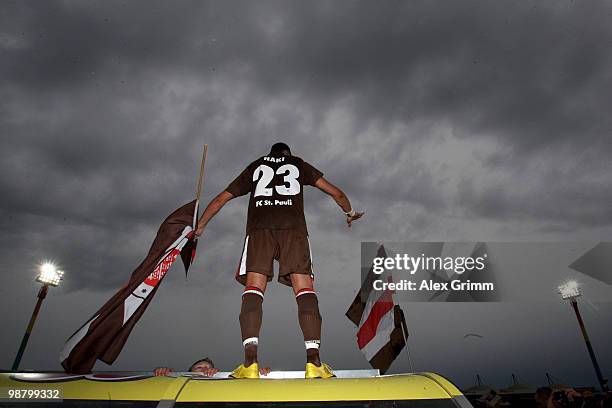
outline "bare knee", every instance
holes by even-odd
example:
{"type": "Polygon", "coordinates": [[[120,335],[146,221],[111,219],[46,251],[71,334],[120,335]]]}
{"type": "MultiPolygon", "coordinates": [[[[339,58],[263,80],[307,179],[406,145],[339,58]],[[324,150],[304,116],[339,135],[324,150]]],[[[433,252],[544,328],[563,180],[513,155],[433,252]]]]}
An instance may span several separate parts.
{"type": "Polygon", "coordinates": [[[260,273],[249,271],[251,272],[247,272],[246,281],[246,287],[255,287],[259,289],[263,293],[265,292],[267,285],[267,275],[260,273]]]}
{"type": "Polygon", "coordinates": [[[311,275],[303,274],[292,273],[290,276],[292,286],[294,293],[296,296],[301,290],[306,289],[313,289],[313,280],[311,275]]]}

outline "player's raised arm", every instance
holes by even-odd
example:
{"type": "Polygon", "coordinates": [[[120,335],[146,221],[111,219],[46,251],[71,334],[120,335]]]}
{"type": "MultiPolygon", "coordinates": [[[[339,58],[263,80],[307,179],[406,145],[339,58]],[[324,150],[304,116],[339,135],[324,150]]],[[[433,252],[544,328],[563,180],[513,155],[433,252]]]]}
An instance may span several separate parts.
{"type": "Polygon", "coordinates": [[[352,209],[350,202],[348,198],[342,190],[334,185],[328,181],[324,177],[320,177],[315,183],[315,186],[333,198],[347,216],[347,220],[346,221],[349,228],[352,222],[360,218],[364,215],[364,212],[357,212],[352,209]]]}
{"type": "Polygon", "coordinates": [[[198,237],[203,233],[205,227],[208,223],[221,209],[226,203],[235,197],[233,194],[227,191],[224,191],[219,194],[208,204],[198,222],[197,228],[195,232],[198,237]]]}

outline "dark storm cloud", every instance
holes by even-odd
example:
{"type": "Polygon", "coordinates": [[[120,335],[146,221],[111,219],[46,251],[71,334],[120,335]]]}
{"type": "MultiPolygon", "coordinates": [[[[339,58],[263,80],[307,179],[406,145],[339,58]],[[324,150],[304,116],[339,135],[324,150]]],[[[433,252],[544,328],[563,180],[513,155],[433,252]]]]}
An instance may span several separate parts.
{"type": "Polygon", "coordinates": [[[384,3],[353,2],[343,7],[314,7],[306,11],[291,9],[295,14],[287,17],[290,41],[285,41],[273,70],[266,70],[269,85],[280,82],[284,85],[306,83],[309,89],[358,95],[367,122],[374,114],[395,120],[426,117],[456,121],[464,136],[483,132],[510,139],[512,143],[537,148],[547,143],[571,138],[576,131],[587,132],[586,138],[601,137],[602,132],[610,134],[612,127],[604,112],[610,103],[610,55],[607,50],[612,40],[611,30],[605,22],[612,12],[606,3],[499,3],[479,2],[446,4],[443,8],[432,2],[384,3]]]}
{"type": "MultiPolygon", "coordinates": [[[[353,341],[353,330],[341,314],[352,297],[345,286],[357,287],[359,240],[418,240],[609,239],[612,228],[610,176],[612,81],[611,3],[592,1],[505,2],[467,1],[453,3],[424,1],[398,2],[238,1],[232,2],[4,1],[0,15],[0,192],[0,257],[8,260],[5,290],[12,304],[22,305],[21,288],[30,288],[35,264],[46,257],[58,260],[68,273],[63,295],[73,303],[88,303],[87,310],[68,314],[53,343],[58,349],[62,340],[123,282],[144,255],[161,220],[175,208],[192,198],[202,143],[210,144],[204,190],[205,201],[225,187],[250,161],[281,139],[346,191],[357,208],[366,208],[367,216],[348,233],[336,205],[315,190],[306,192],[306,207],[317,265],[325,272],[319,279],[324,316],[338,329],[329,343],[353,341]]],[[[227,312],[208,323],[221,338],[235,336],[236,299],[218,295],[238,290],[231,278],[241,248],[246,199],[232,201],[209,226],[200,245],[200,256],[187,284],[176,267],[157,305],[164,318],[207,306],[208,295],[227,312]]],[[[427,369],[456,370],[440,352],[457,353],[437,340],[437,351],[428,346],[446,324],[421,317],[432,309],[411,306],[416,348],[427,369]]],[[[143,324],[133,347],[122,356],[122,367],[141,367],[144,338],[160,329],[152,314],[143,324]]],[[[472,316],[474,331],[491,329],[499,314],[472,316]]],[[[191,327],[189,319],[181,322],[180,330],[206,335],[206,327],[191,327]]],[[[294,321],[272,311],[271,328],[294,321]]],[[[182,349],[181,365],[200,352],[195,346],[182,349]]],[[[26,316],[17,315],[9,322],[16,337],[26,316]]],[[[274,293],[267,302],[279,306],[291,296],[274,293]]],[[[357,354],[338,354],[339,360],[356,367],[357,354]]],[[[214,350],[226,364],[234,364],[230,351],[214,350]]],[[[551,322],[531,329],[545,339],[551,322]]],[[[55,360],[41,354],[32,360],[53,366],[55,360]]],[[[61,314],[66,307],[59,299],[53,310],[61,314]]],[[[447,319],[464,322],[458,311],[447,319]]],[[[491,354],[508,357],[499,350],[488,349],[491,354]]],[[[471,361],[481,359],[473,349],[471,361]]]]}
{"type": "Polygon", "coordinates": [[[570,138],[580,131],[585,138],[598,140],[612,129],[605,107],[610,105],[609,50],[612,34],[607,22],[612,13],[608,3],[594,2],[494,3],[479,1],[443,6],[428,2],[347,2],[336,5],[297,2],[167,3],[107,2],[95,4],[69,3],[16,3],[14,9],[19,25],[13,22],[9,34],[23,42],[24,46],[6,50],[5,78],[40,89],[41,85],[69,88],[93,82],[91,76],[109,74],[116,80],[128,80],[149,71],[191,72],[204,79],[218,71],[236,70],[268,93],[301,92],[324,108],[340,96],[354,96],[365,123],[376,116],[402,121],[426,117],[456,121],[463,136],[486,133],[527,149],[570,138]]]}

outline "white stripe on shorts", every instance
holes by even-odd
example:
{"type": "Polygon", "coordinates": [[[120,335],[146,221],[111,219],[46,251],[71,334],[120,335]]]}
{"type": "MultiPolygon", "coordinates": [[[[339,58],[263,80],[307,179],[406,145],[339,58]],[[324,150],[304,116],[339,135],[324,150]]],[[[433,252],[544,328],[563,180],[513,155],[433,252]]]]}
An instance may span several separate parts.
{"type": "Polygon", "coordinates": [[[249,238],[248,234],[245,239],[244,247],[240,265],[239,274],[240,276],[245,275],[246,275],[246,261],[248,245],[249,238]]]}
{"type": "Polygon", "coordinates": [[[307,237],[307,240],[309,248],[309,251],[311,263],[311,277],[314,281],[313,261],[313,259],[311,246],[308,235],[307,237]]]}

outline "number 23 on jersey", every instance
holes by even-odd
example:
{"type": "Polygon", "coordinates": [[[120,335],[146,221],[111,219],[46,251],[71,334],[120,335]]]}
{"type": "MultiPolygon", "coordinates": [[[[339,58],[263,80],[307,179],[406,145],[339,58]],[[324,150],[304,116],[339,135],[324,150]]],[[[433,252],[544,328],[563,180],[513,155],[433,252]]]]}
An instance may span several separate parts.
{"type": "Polygon", "coordinates": [[[280,166],[275,172],[273,168],[264,164],[260,164],[255,170],[253,174],[253,182],[257,181],[254,197],[263,196],[272,196],[273,192],[273,188],[269,186],[274,177],[275,173],[279,175],[284,175],[284,184],[273,186],[277,193],[281,195],[295,195],[299,194],[301,190],[301,186],[297,179],[299,176],[299,170],[295,165],[287,164],[280,166]]]}

